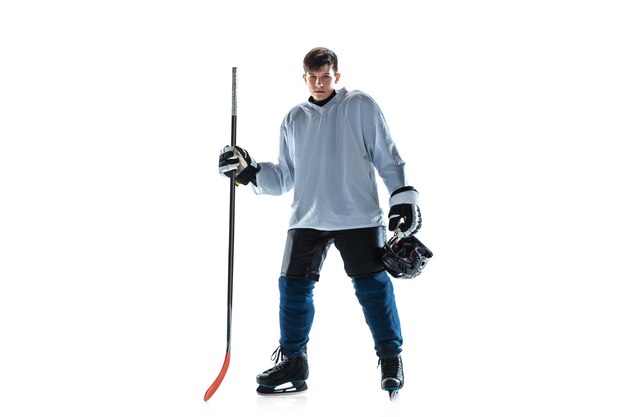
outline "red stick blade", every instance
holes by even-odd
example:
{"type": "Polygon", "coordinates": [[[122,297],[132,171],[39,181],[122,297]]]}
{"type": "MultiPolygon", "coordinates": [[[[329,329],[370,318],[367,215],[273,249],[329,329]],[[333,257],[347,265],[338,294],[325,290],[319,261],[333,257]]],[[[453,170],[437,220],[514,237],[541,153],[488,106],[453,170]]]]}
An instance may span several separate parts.
{"type": "Polygon", "coordinates": [[[218,389],[221,383],[224,378],[229,366],[230,360],[230,352],[226,352],[224,362],[221,370],[214,382],[210,386],[205,393],[204,397],[204,401],[208,401],[218,389]]]}

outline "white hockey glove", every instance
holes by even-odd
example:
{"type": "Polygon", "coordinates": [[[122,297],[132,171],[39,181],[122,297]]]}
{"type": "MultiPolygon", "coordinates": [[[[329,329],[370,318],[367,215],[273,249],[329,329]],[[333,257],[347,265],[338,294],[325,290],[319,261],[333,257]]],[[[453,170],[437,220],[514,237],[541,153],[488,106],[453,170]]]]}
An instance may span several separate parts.
{"type": "Polygon", "coordinates": [[[246,185],[250,182],[256,185],[256,174],[260,169],[255,161],[250,156],[246,150],[238,146],[226,146],[221,150],[219,158],[219,171],[221,175],[228,177],[235,175],[235,179],[237,183],[246,185]]]}
{"type": "Polygon", "coordinates": [[[401,237],[411,236],[417,232],[421,226],[421,214],[418,205],[418,198],[419,194],[415,188],[411,186],[406,186],[400,188],[392,193],[389,202],[390,210],[388,216],[389,222],[388,229],[397,233],[401,237]]]}

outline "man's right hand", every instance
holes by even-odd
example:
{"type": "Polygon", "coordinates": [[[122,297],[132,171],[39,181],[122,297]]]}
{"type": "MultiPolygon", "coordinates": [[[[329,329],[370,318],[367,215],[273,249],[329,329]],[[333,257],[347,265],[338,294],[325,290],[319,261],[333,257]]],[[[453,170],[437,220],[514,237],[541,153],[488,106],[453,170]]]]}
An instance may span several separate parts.
{"type": "Polygon", "coordinates": [[[256,185],[256,174],[260,169],[255,161],[250,156],[246,150],[238,146],[226,146],[221,150],[219,158],[219,171],[221,175],[228,177],[235,175],[236,182],[245,185],[252,181],[256,185]]]}

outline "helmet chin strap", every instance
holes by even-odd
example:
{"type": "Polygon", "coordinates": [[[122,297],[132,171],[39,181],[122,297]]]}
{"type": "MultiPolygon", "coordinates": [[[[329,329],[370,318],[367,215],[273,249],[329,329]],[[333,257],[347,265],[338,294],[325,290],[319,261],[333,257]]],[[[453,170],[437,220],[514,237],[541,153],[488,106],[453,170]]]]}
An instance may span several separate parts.
{"type": "Polygon", "coordinates": [[[405,223],[406,219],[407,218],[403,217],[398,221],[398,224],[395,230],[394,229],[394,234],[397,235],[401,232],[400,226],[401,226],[405,223]]]}

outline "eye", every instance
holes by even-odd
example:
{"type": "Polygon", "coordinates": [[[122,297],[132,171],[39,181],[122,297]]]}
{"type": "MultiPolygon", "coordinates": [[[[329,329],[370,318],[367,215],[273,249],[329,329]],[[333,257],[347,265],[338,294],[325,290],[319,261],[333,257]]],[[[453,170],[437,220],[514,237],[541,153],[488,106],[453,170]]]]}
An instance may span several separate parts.
{"type": "Polygon", "coordinates": [[[324,75],[323,78],[325,80],[330,80],[333,78],[329,75],[324,75]]]}

